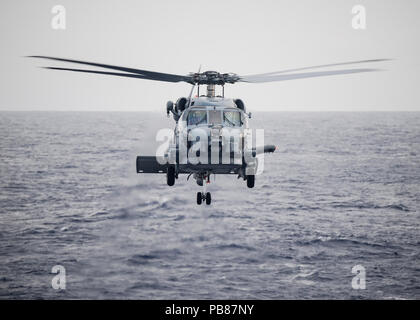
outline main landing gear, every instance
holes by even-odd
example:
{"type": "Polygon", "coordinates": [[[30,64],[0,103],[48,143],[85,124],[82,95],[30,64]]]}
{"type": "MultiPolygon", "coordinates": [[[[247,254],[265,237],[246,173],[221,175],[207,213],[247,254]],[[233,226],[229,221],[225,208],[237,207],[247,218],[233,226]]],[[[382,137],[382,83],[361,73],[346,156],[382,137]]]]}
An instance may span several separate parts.
{"type": "Polygon", "coordinates": [[[206,187],[210,182],[210,175],[208,175],[204,177],[202,185],[203,185],[203,191],[201,192],[197,192],[197,204],[200,205],[205,201],[206,205],[210,205],[211,203],[211,193],[206,191],[206,187]]]}
{"type": "Polygon", "coordinates": [[[248,175],[246,176],[247,186],[249,188],[253,188],[255,184],[255,175],[248,175]]]}
{"type": "Polygon", "coordinates": [[[176,176],[175,167],[174,165],[169,165],[167,168],[167,173],[166,177],[167,179],[167,183],[169,186],[173,186],[175,183],[176,176]]]}

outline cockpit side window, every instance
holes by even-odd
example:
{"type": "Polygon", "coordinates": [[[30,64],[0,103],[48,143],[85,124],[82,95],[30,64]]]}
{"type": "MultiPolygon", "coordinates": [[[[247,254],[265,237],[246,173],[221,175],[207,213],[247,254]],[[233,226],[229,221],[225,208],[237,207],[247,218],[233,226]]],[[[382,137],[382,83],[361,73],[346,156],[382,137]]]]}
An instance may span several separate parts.
{"type": "Polygon", "coordinates": [[[188,125],[194,125],[207,124],[207,111],[205,110],[193,110],[195,111],[190,111],[188,114],[188,121],[187,119],[188,125]]]}
{"type": "Polygon", "coordinates": [[[235,111],[224,111],[223,114],[223,124],[226,126],[233,127],[237,127],[241,126],[241,116],[239,112],[235,111]]]}

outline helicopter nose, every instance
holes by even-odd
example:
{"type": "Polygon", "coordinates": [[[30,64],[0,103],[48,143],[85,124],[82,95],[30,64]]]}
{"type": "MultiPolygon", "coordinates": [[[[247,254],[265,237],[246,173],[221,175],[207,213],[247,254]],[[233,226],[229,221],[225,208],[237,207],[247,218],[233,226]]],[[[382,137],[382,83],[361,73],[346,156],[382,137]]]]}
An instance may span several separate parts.
{"type": "Polygon", "coordinates": [[[219,128],[211,128],[210,133],[210,137],[212,142],[219,141],[222,135],[221,129],[219,128]]]}

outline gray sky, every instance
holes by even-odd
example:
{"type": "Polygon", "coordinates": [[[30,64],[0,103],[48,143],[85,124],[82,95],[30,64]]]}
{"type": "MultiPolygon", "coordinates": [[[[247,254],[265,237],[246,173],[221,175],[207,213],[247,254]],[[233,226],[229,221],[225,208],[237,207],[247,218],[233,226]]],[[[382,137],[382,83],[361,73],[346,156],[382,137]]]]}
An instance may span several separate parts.
{"type": "MultiPolygon", "coordinates": [[[[40,69],[39,66],[64,66],[60,62],[22,58],[27,55],[44,55],[85,60],[179,74],[194,73],[202,63],[202,70],[214,70],[245,75],[314,65],[365,59],[392,58],[396,60],[363,66],[385,69],[386,71],[262,84],[239,84],[226,86],[226,96],[243,99],[250,111],[333,111],[420,110],[419,74],[420,0],[372,0],[368,1],[350,0],[287,0],[232,1],[212,0],[143,1],[21,0],[1,0],[0,5],[1,72],[0,79],[0,110],[104,110],[139,111],[152,110],[164,112],[166,101],[188,95],[191,85],[184,83],[169,83],[40,69]],[[358,4],[365,5],[367,13],[367,30],[353,30],[351,23],[352,19],[351,8],[358,4]],[[51,29],[52,7],[59,4],[66,8],[66,30],[51,29]]],[[[69,67],[79,67],[73,64],[64,64],[69,67]]]]}

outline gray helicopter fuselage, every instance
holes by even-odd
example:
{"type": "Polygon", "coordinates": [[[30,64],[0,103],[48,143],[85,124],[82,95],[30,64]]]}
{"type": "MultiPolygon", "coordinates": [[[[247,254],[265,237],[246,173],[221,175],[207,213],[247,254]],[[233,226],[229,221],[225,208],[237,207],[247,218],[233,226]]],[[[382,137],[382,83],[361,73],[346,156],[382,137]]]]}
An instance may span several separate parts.
{"type": "MultiPolygon", "coordinates": [[[[200,174],[219,173],[227,174],[230,173],[243,175],[244,163],[243,164],[244,153],[247,149],[251,150],[252,146],[248,146],[246,137],[248,126],[248,116],[245,111],[239,108],[235,102],[235,100],[221,97],[211,97],[203,96],[192,98],[190,103],[187,102],[184,110],[176,115],[178,119],[176,125],[174,132],[174,137],[169,146],[167,154],[168,162],[176,164],[179,172],[200,174]]],[[[252,160],[247,166],[257,166],[252,160]]]]}

